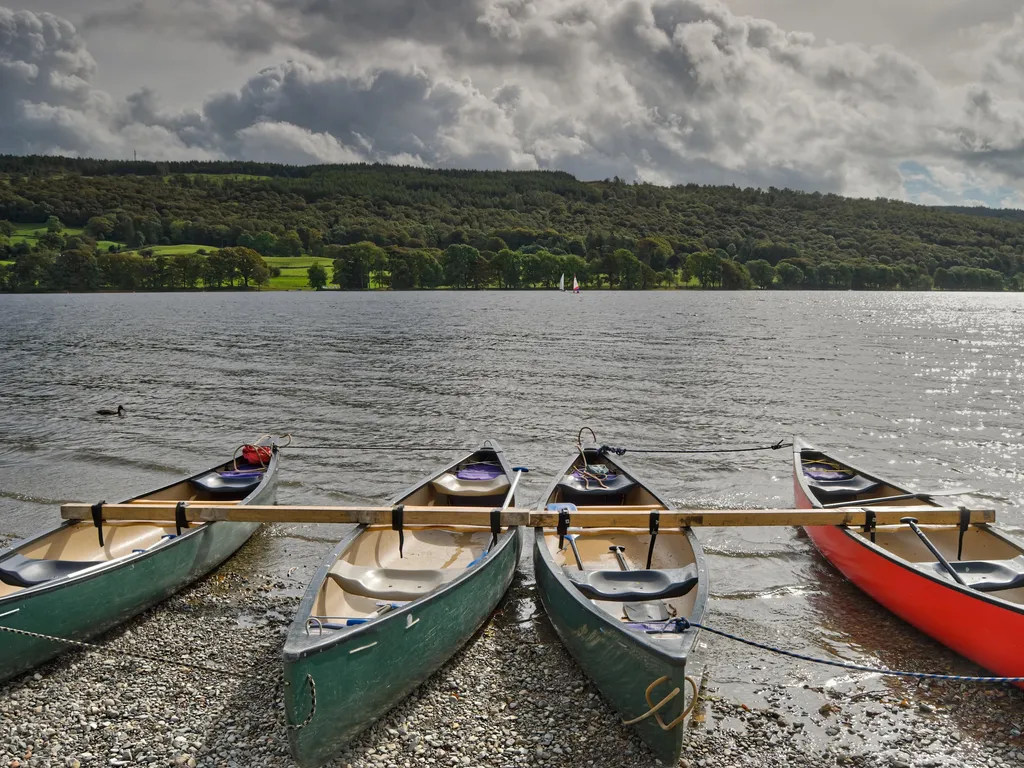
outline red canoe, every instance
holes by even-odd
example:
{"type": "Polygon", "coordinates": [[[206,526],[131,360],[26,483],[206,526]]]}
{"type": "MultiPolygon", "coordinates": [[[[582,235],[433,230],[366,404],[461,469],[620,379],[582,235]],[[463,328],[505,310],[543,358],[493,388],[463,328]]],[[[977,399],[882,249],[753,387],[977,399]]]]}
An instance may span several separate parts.
{"type": "MultiPolygon", "coordinates": [[[[945,559],[950,569],[941,564],[909,524],[878,527],[873,531],[845,526],[805,527],[817,549],[854,584],[898,616],[955,651],[1000,676],[1024,677],[1024,548],[987,524],[919,526],[923,534],[945,559]],[[949,569],[955,572],[965,584],[957,583],[949,569]]],[[[907,500],[910,491],[854,467],[795,439],[794,444],[794,490],[796,507],[857,506],[873,499],[872,504],[931,507],[941,506],[927,495],[907,500]],[[886,498],[902,496],[902,500],[886,498]]]]}

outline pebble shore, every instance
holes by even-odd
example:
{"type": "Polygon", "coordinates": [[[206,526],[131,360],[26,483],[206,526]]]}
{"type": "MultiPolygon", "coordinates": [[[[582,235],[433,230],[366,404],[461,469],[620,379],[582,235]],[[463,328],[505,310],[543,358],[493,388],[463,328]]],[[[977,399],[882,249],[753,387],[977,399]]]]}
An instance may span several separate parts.
{"type": "MultiPolygon", "coordinates": [[[[107,651],[74,651],[0,687],[0,768],[71,768],[138,765],[225,768],[291,765],[283,722],[279,655],[296,603],[295,586],[270,575],[252,574],[230,563],[215,574],[99,640],[107,651]],[[219,667],[236,674],[218,674],[177,665],[173,661],[219,667]],[[130,652],[164,657],[168,664],[132,658],[130,652]]],[[[434,766],[573,768],[636,768],[662,765],[619,720],[568,656],[544,617],[531,584],[521,573],[497,613],[450,663],[356,741],[334,765],[367,768],[434,766]]],[[[857,693],[854,687],[817,688],[791,680],[772,680],[770,658],[758,673],[766,680],[752,705],[715,683],[715,659],[730,641],[706,636],[700,666],[690,674],[703,675],[707,686],[697,716],[688,723],[683,768],[864,766],[873,768],[1024,767],[1024,692],[1014,688],[948,683],[921,685],[899,682],[857,693]]]]}

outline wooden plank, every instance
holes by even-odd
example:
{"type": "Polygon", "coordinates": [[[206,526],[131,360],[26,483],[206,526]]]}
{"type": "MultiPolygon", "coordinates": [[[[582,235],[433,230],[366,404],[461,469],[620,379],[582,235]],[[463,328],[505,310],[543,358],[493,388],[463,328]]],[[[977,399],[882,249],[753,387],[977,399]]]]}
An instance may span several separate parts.
{"type": "MultiPolygon", "coordinates": [[[[902,517],[915,517],[921,525],[951,525],[960,523],[960,508],[878,506],[872,507],[832,509],[708,510],[674,510],[661,513],[659,527],[788,527],[843,525],[862,526],[866,521],[865,508],[874,512],[876,525],[899,525],[902,517]]],[[[649,512],[618,512],[611,508],[605,510],[580,512],[570,515],[570,527],[646,528],[649,512]]],[[[536,527],[553,527],[557,525],[558,514],[554,512],[539,512],[531,515],[530,524],[536,527]]],[[[995,521],[995,511],[990,509],[969,510],[971,523],[990,523],[995,521]]]]}
{"type": "MultiPolygon", "coordinates": [[[[392,508],[385,506],[348,506],[267,505],[219,506],[196,502],[186,506],[186,520],[200,522],[229,521],[279,523],[340,523],[391,524],[392,508]]],[[[836,509],[707,510],[676,510],[661,512],[660,528],[680,527],[785,526],[864,525],[866,516],[865,508],[836,509]]],[[[445,524],[484,527],[490,526],[490,509],[478,507],[409,506],[404,507],[404,523],[411,526],[445,524]]],[[[575,528],[647,528],[649,517],[648,511],[622,511],[614,507],[579,511],[570,515],[570,525],[575,528]]],[[[947,525],[960,523],[960,509],[913,506],[886,506],[868,508],[874,512],[876,525],[898,525],[901,517],[912,516],[923,525],[947,525]]],[[[173,522],[175,518],[175,502],[154,502],[149,504],[112,504],[103,506],[103,517],[108,520],[149,520],[173,522]]],[[[556,527],[559,513],[511,508],[501,513],[501,527],[513,526],[556,527]]],[[[91,520],[91,506],[87,504],[66,504],[61,507],[62,518],[72,520],[91,520]]],[[[971,523],[992,523],[995,519],[994,509],[969,510],[971,523]]]]}

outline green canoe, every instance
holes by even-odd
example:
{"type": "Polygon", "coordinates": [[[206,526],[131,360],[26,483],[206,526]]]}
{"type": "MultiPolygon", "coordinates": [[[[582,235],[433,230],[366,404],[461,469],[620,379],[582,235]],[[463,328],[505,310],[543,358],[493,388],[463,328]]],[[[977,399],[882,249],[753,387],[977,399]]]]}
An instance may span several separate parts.
{"type": "MultiPolygon", "coordinates": [[[[359,526],[346,536],[323,561],[306,592],[287,636],[283,654],[286,717],[292,755],[301,766],[320,766],[342,751],[345,745],[443,665],[485,622],[512,582],[521,547],[517,527],[498,533],[496,543],[487,529],[440,526],[406,527],[401,554],[399,533],[390,526],[359,526]]],[[[450,464],[394,499],[393,504],[436,506],[454,505],[499,508],[507,501],[513,503],[515,480],[498,443],[489,440],[479,449],[450,464]]]]}
{"type": "MultiPolygon", "coordinates": [[[[56,527],[14,544],[0,553],[0,626],[76,640],[85,640],[126,621],[211,571],[238,550],[259,527],[258,523],[220,522],[188,524],[179,532],[175,525],[144,521],[103,521],[102,528],[103,544],[93,523],[67,521],[56,527]]],[[[278,457],[276,448],[266,466],[236,465],[233,460],[156,490],[124,502],[177,501],[231,504],[275,503],[278,457]]],[[[0,682],[32,668],[68,649],[65,643],[0,630],[0,682]]]]}
{"type": "Polygon", "coordinates": [[[667,501],[637,480],[634,474],[596,448],[577,453],[558,476],[541,502],[540,509],[562,509],[569,513],[568,529],[561,546],[557,530],[535,528],[534,559],[537,588],[546,612],[564,645],[611,705],[662,761],[669,765],[678,764],[683,738],[683,719],[696,694],[696,684],[686,678],[686,664],[697,640],[696,629],[681,630],[671,619],[681,617],[701,622],[708,596],[708,576],[701,546],[691,530],[667,528],[658,532],[652,549],[649,521],[642,529],[572,529],[572,513],[631,506],[636,511],[655,512],[672,508],[667,501]]]}

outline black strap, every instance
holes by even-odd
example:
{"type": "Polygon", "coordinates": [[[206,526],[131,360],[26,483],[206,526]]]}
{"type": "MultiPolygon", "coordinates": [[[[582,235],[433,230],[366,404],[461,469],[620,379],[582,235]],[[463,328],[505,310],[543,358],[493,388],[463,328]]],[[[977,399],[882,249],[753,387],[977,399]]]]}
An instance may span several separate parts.
{"type": "Polygon", "coordinates": [[[404,558],[403,550],[404,546],[404,505],[399,504],[392,508],[392,529],[398,531],[399,537],[399,546],[400,558],[404,558]]]}
{"type": "Polygon", "coordinates": [[[564,539],[568,531],[570,520],[569,510],[563,508],[558,511],[559,518],[558,516],[557,532],[559,536],[559,550],[563,549],[564,543],[564,539]]]}
{"type": "Polygon", "coordinates": [[[99,546],[104,547],[104,541],[102,525],[102,509],[106,501],[102,501],[92,505],[91,510],[93,523],[97,530],[98,534],[99,546]]]}
{"type": "Polygon", "coordinates": [[[175,507],[175,519],[176,535],[181,537],[182,529],[188,529],[189,525],[185,514],[186,506],[186,502],[180,500],[175,507]]]}
{"type": "Polygon", "coordinates": [[[649,551],[647,556],[646,569],[650,570],[652,565],[652,560],[655,543],[659,529],[660,523],[660,514],[657,510],[650,513],[649,527],[650,537],[649,551]]]}
{"type": "Polygon", "coordinates": [[[875,544],[876,540],[876,515],[874,510],[865,508],[863,511],[865,512],[865,524],[863,527],[863,531],[870,534],[870,541],[875,544]]]}
{"type": "Polygon", "coordinates": [[[490,515],[490,525],[492,536],[490,547],[492,549],[496,546],[498,536],[501,531],[500,524],[501,508],[496,508],[491,510],[490,515]]]}
{"type": "Polygon", "coordinates": [[[959,506],[960,516],[957,559],[962,561],[962,552],[964,536],[970,525],[970,510],[965,506],[959,506]]]}

